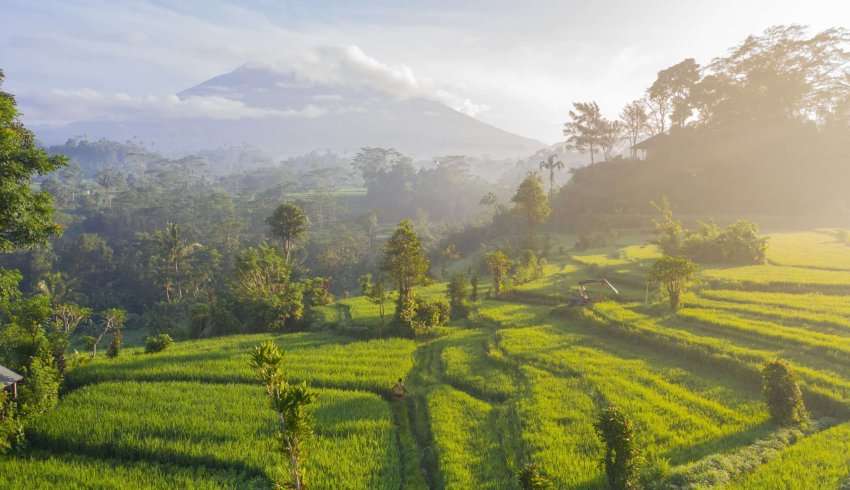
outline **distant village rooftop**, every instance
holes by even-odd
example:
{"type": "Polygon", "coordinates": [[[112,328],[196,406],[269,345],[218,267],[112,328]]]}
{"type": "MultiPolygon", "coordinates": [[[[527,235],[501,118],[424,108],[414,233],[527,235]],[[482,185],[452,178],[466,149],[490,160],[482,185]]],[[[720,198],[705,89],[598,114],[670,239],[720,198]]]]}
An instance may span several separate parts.
{"type": "Polygon", "coordinates": [[[0,389],[5,389],[10,388],[11,393],[12,391],[13,398],[17,399],[17,383],[23,380],[23,376],[22,376],[7,368],[3,366],[0,366],[0,389]]]}
{"type": "Polygon", "coordinates": [[[641,154],[638,154],[638,158],[642,160],[649,159],[651,155],[659,146],[659,145],[664,143],[668,136],[666,133],[661,133],[649,137],[639,142],[632,147],[632,149],[642,152],[641,154]]]}
{"type": "Polygon", "coordinates": [[[4,387],[20,382],[23,378],[22,376],[7,368],[0,366],[0,384],[4,387]]]}

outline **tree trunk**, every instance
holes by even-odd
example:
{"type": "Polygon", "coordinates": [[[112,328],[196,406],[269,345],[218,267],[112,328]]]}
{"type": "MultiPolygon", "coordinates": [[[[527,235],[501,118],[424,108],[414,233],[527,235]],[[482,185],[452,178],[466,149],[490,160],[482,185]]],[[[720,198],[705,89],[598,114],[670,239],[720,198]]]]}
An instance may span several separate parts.
{"type": "Polygon", "coordinates": [[[97,346],[102,339],[111,328],[111,324],[107,322],[107,325],[101,333],[96,339],[93,346],[92,356],[90,357],[95,358],[96,356],[97,350],[97,346]]]}

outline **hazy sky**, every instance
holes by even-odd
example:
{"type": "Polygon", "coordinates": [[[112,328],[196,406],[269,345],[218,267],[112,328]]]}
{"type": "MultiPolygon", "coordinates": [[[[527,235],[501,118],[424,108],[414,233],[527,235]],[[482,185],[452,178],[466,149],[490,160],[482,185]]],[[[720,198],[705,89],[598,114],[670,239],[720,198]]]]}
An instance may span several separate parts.
{"type": "Polygon", "coordinates": [[[291,2],[282,0],[230,1],[145,1],[3,0],[0,6],[0,66],[7,74],[5,89],[17,94],[27,122],[67,121],[91,116],[85,101],[117,106],[171,103],[170,95],[246,63],[261,63],[304,70],[309,77],[332,78],[338,83],[370,81],[399,93],[431,96],[501,128],[551,143],[561,139],[561,128],[572,100],[597,100],[608,115],[616,115],[625,103],[640,96],[659,70],[690,56],[703,64],[751,34],[778,23],[801,23],[820,29],[837,25],[850,27],[850,1],[787,0],[641,1],[398,1],[318,1],[291,2]]]}

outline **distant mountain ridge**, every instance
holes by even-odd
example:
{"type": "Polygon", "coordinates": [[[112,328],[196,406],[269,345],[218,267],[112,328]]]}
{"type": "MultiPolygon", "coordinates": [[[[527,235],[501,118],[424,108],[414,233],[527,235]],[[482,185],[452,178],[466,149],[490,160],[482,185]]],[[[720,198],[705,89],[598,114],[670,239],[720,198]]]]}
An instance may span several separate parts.
{"type": "Polygon", "coordinates": [[[293,75],[254,65],[245,65],[231,72],[217,76],[177,94],[181,100],[215,98],[237,101],[261,114],[234,119],[203,117],[129,119],[124,121],[80,121],[61,127],[37,129],[38,137],[48,143],[60,143],[70,137],[84,135],[89,138],[105,138],[117,141],[135,140],[153,144],[157,152],[184,153],[217,147],[247,144],[279,156],[302,154],[317,149],[326,149],[348,154],[364,146],[394,147],[403,152],[421,158],[450,154],[461,154],[502,158],[525,157],[545,146],[540,142],[499,129],[453,109],[437,101],[421,97],[398,98],[370,88],[352,88],[301,80],[293,75]]]}

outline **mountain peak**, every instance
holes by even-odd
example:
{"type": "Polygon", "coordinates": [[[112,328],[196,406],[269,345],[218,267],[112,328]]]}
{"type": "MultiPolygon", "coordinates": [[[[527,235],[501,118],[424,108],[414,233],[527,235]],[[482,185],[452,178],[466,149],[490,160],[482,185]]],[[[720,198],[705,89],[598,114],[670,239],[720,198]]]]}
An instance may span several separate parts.
{"type": "Polygon", "coordinates": [[[218,118],[190,117],[140,121],[129,120],[120,124],[93,121],[76,123],[57,131],[66,137],[80,134],[122,141],[133,138],[154,142],[161,151],[181,153],[246,143],[279,156],[307,153],[317,148],[327,148],[340,152],[353,152],[364,146],[393,147],[418,158],[447,154],[488,155],[496,157],[524,157],[544,146],[539,142],[501,130],[455,110],[440,102],[423,96],[399,96],[362,84],[351,86],[339,83],[324,83],[298,76],[295,70],[287,70],[262,63],[250,62],[177,93],[181,100],[201,104],[212,102],[238,105],[244,115],[236,118],[218,118]]]}

